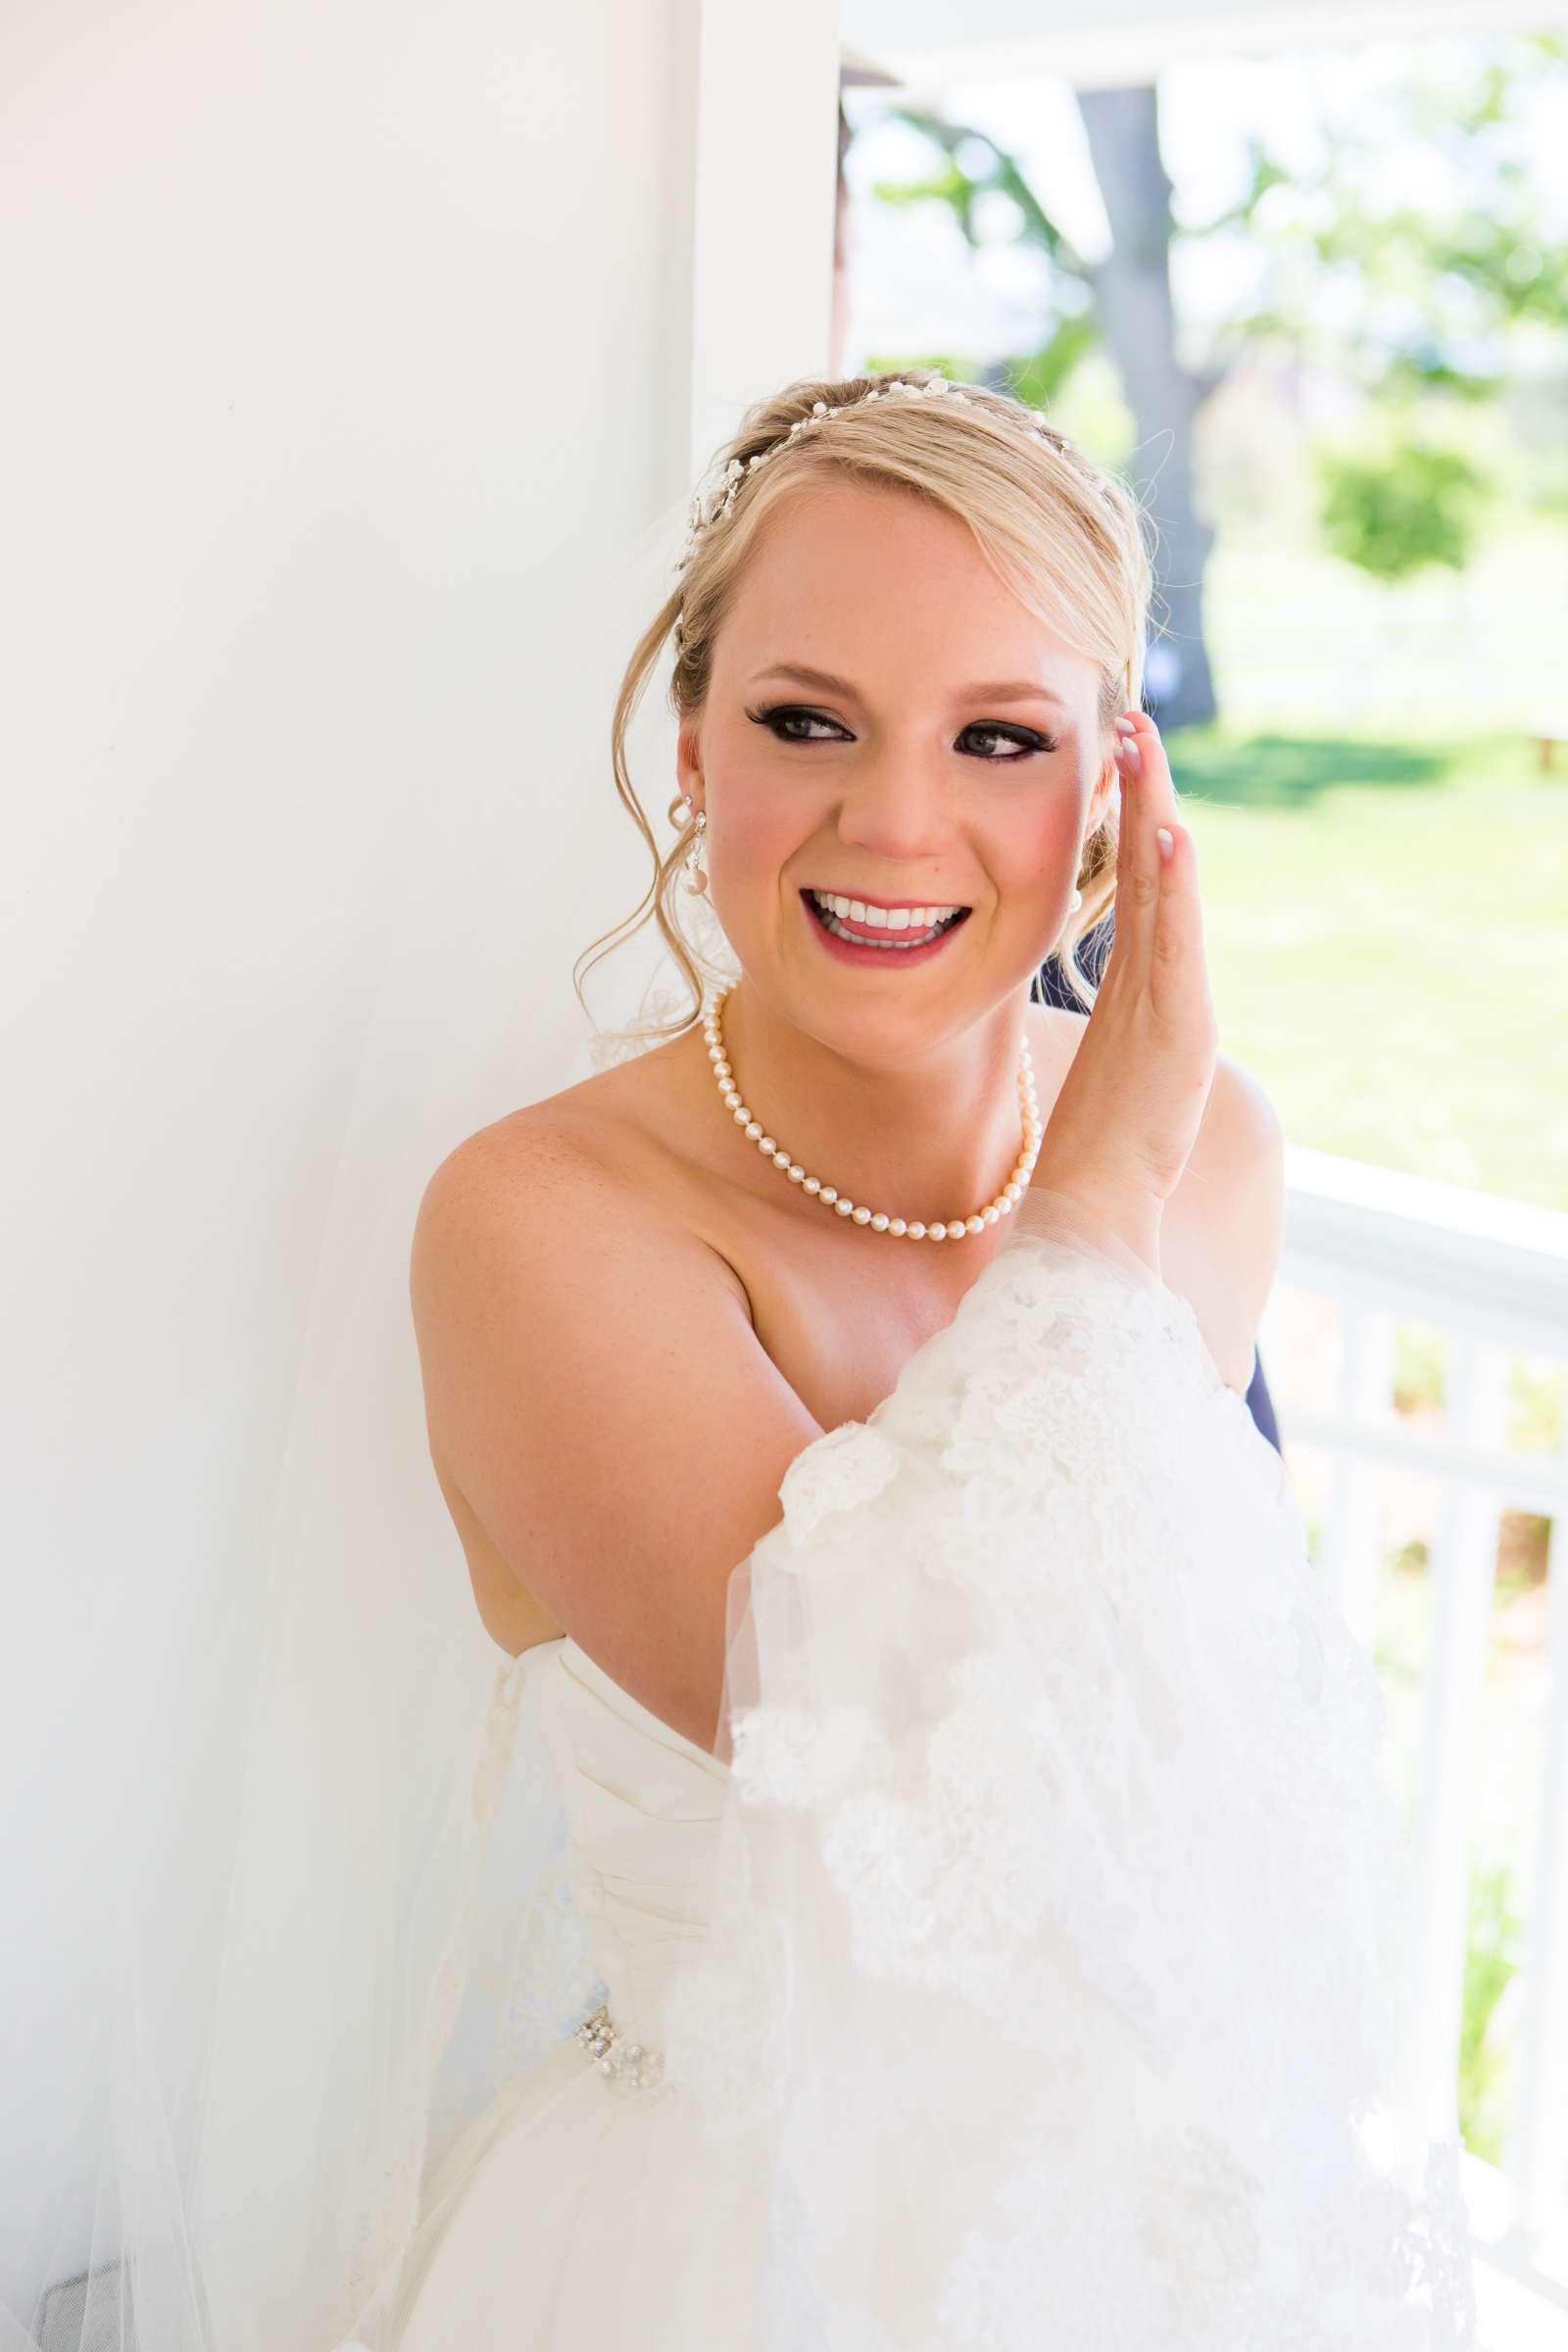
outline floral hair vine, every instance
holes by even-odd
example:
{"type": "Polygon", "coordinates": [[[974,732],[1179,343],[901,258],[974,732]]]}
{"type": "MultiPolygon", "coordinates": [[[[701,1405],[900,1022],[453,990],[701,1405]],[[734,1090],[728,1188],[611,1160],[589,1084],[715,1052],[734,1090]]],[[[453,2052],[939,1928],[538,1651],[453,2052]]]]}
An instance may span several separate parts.
{"type": "MultiPolygon", "coordinates": [[[[965,390],[946,377],[926,383],[897,379],[873,387],[855,401],[831,406],[819,398],[808,414],[793,421],[784,437],[746,460],[731,456],[718,484],[706,501],[701,491],[693,501],[685,545],[676,568],[682,573],[688,565],[703,532],[731,512],[743,480],[749,473],[771,460],[799,434],[815,428],[850,408],[868,405],[883,398],[901,394],[910,399],[941,397],[965,405],[972,405],[965,390]]],[[[1034,409],[1019,403],[1019,411],[1039,437],[1059,451],[1062,439],[1034,409]]],[[[681,629],[677,618],[674,631],[678,638],[681,629]]]]}

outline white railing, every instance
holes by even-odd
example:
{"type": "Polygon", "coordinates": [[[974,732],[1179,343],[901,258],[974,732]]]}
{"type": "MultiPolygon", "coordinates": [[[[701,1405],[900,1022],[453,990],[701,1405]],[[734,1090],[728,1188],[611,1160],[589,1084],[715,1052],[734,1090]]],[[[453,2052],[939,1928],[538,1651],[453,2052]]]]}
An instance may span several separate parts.
{"type": "Polygon", "coordinates": [[[1287,1216],[1279,1282],[1332,1298],[1340,1314],[1339,1393],[1328,1412],[1292,1403],[1289,1366],[1270,1346],[1277,1311],[1266,1310],[1258,1343],[1288,1459],[1294,1445],[1323,1448],[1332,1470],[1315,1554],[1352,1628],[1370,1649],[1379,1552],[1380,1482],[1393,1470],[1438,1481],[1443,1501],[1431,1554],[1432,1637],[1413,1821],[1413,1902],[1402,2012],[1407,2022],[1406,2091],[1420,2114],[1451,2114],[1465,1973],[1476,1743],[1489,1644],[1499,1516],[1506,1507],[1547,1515],[1550,1690],[1509,2140],[1503,2168],[1465,2160],[1481,2294],[1483,2254],[1497,2298],[1524,2289],[1530,2312],[1515,2310],[1481,2340],[1511,2352],[1568,2343],[1568,1452],[1531,1456],[1505,1444],[1512,1358],[1521,1350],[1568,1361],[1568,1215],[1292,1146],[1287,1149],[1287,1216]],[[1436,1440],[1399,1427],[1392,1411],[1395,1324],[1413,1319],[1449,1335],[1443,1430],[1436,1440]]]}

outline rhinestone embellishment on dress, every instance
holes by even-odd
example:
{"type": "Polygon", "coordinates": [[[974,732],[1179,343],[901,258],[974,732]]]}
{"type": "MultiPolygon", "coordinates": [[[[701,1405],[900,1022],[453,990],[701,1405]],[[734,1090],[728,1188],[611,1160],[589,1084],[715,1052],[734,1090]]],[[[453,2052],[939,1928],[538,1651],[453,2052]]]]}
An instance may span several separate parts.
{"type": "Polygon", "coordinates": [[[619,2094],[659,2090],[663,2081],[663,2056],[635,2041],[628,2041],[611,2019],[607,2006],[602,2003],[574,2032],[573,2037],[587,2050],[597,2070],[619,2094]]]}

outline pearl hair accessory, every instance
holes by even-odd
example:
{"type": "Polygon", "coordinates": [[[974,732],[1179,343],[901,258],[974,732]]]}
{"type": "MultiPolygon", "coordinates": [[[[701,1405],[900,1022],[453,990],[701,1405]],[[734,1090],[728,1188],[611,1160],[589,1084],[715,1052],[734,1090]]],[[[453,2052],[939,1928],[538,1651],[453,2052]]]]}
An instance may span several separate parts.
{"type": "MultiPolygon", "coordinates": [[[[790,445],[794,438],[852,409],[901,395],[909,400],[944,398],[953,403],[977,406],[965,390],[946,377],[925,384],[898,379],[874,386],[855,401],[831,406],[820,399],[814,402],[809,414],[795,420],[781,439],[744,461],[731,456],[717,487],[707,502],[700,491],[693,502],[685,546],[676,568],[685,570],[702,532],[730,513],[744,478],[790,445]]],[[[1021,402],[1016,404],[1020,418],[1040,439],[1058,451],[1064,446],[1062,438],[1034,409],[1021,402]]]]}
{"type": "Polygon", "coordinates": [[[979,1232],[1012,1210],[1029,1186],[1043,1137],[1030,1047],[1025,1036],[1017,1074],[1025,1145],[1008,1180],[995,1200],[969,1217],[930,1224],[911,1222],[858,1204],[804,1169],[757,1121],[735,1086],[722,1036],[722,1008],[731,990],[720,993],[705,1020],[704,1033],[721,1097],[745,1135],[796,1185],[848,1220],[896,1237],[938,1242],[979,1232]]]}

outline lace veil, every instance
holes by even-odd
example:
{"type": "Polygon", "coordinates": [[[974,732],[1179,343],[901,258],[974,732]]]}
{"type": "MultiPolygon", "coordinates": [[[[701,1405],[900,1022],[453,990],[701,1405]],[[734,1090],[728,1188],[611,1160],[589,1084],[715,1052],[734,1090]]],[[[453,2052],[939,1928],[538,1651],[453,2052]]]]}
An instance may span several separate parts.
{"type": "Polygon", "coordinates": [[[1474,2344],[1474,2296],[1455,2115],[1410,2109],[1405,2028],[1393,2003],[1411,1856],[1396,1821],[1379,1678],[1310,1565],[1304,1526],[1283,1462],[1214,1365],[1190,1305],[1063,1196],[1031,1190],[1005,1243],[869,1419],[824,1433],[786,1472],[780,1520],[731,1579],[725,1715],[731,1765],[706,1936],[693,1941],[667,2000],[634,2190],[613,2220],[620,2340],[660,2349],[716,2340],[737,2351],[1038,2352],[1168,2345],[1217,2352],[1440,2352],[1474,2344]]]}

